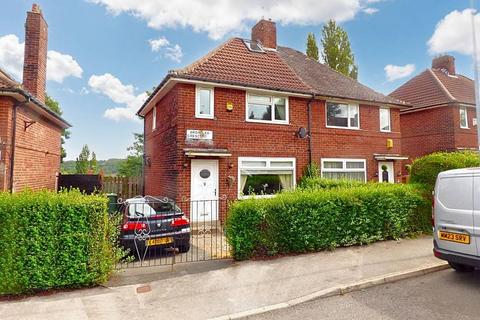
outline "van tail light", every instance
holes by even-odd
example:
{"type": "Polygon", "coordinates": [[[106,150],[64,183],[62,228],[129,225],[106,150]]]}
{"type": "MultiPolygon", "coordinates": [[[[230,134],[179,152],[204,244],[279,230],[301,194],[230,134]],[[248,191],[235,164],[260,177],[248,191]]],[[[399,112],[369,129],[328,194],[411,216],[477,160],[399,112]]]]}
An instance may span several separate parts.
{"type": "Polygon", "coordinates": [[[123,224],[122,229],[125,231],[129,231],[138,230],[147,229],[147,225],[146,223],[136,222],[127,222],[123,224]]]}
{"type": "Polygon", "coordinates": [[[173,227],[184,226],[189,224],[189,220],[186,218],[176,218],[172,220],[171,225],[173,227]]]}

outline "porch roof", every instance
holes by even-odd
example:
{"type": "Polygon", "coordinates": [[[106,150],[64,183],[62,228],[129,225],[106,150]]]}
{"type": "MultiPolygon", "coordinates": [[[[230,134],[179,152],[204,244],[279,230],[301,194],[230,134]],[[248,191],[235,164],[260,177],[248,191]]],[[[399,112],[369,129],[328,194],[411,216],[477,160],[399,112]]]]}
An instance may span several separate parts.
{"type": "Polygon", "coordinates": [[[186,156],[189,157],[230,157],[231,153],[226,149],[201,148],[185,148],[184,151],[186,156]]]}
{"type": "Polygon", "coordinates": [[[410,159],[406,156],[404,156],[397,154],[374,154],[374,158],[377,160],[405,160],[410,159]]]}

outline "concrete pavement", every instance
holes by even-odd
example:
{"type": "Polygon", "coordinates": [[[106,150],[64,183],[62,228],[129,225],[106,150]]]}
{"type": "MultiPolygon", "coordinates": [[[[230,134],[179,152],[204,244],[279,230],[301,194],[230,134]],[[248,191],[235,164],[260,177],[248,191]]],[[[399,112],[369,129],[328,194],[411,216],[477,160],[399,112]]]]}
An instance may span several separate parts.
{"type": "MultiPolygon", "coordinates": [[[[430,237],[381,242],[367,246],[342,248],[331,251],[285,257],[266,261],[251,261],[233,264],[229,267],[198,273],[188,273],[174,277],[155,277],[150,273],[144,277],[140,274],[135,275],[135,280],[146,283],[115,286],[62,293],[46,297],[34,297],[14,302],[0,302],[0,313],[3,319],[108,319],[208,319],[237,313],[265,306],[277,304],[340,285],[344,285],[380,276],[411,269],[444,264],[432,256],[432,241],[430,237]]],[[[127,270],[122,276],[130,277],[127,270]]]]}
{"type": "Polygon", "coordinates": [[[319,319],[332,320],[373,320],[380,319],[387,320],[408,319],[439,320],[443,319],[474,320],[479,319],[480,309],[478,302],[480,298],[480,271],[462,274],[450,269],[412,279],[405,280],[339,296],[316,300],[290,308],[275,311],[247,318],[249,320],[292,320],[296,319],[313,320],[319,319]]]}

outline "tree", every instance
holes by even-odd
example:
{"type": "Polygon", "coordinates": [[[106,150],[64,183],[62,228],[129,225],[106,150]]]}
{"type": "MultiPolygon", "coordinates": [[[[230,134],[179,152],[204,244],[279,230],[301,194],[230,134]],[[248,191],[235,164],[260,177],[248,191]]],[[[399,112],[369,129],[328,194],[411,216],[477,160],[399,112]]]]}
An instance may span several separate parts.
{"type": "Polygon", "coordinates": [[[350,44],[347,32],[342,27],[338,26],[334,20],[330,20],[327,24],[323,26],[322,33],[322,40],[321,40],[323,48],[322,52],[322,56],[326,64],[335,70],[356,80],[358,76],[358,68],[355,64],[354,57],[350,44]]]}
{"type": "Polygon", "coordinates": [[[316,61],[320,60],[319,59],[319,52],[315,36],[313,33],[308,33],[307,39],[306,50],[306,55],[310,58],[316,61]]]}
{"type": "Polygon", "coordinates": [[[89,159],[90,155],[90,151],[88,147],[88,145],[84,145],[81,152],[77,158],[76,159],[76,173],[79,174],[87,174],[90,164],[89,159]]]}
{"type": "Polygon", "coordinates": [[[90,171],[95,174],[98,173],[98,168],[96,156],[95,152],[92,152],[91,158],[89,162],[89,171],[90,171]]]}
{"type": "MultiPolygon", "coordinates": [[[[45,105],[51,110],[59,116],[62,116],[63,113],[59,104],[59,102],[54,99],[47,94],[45,96],[45,105]]],[[[65,129],[62,133],[61,144],[62,145],[61,150],[61,162],[64,162],[63,161],[66,156],[66,151],[64,147],[63,146],[65,142],[65,140],[70,138],[70,131],[65,129]]]]}
{"type": "Polygon", "coordinates": [[[132,177],[142,176],[143,162],[144,134],[134,133],[134,143],[126,149],[130,152],[125,161],[120,164],[119,171],[119,176],[132,177]]]}

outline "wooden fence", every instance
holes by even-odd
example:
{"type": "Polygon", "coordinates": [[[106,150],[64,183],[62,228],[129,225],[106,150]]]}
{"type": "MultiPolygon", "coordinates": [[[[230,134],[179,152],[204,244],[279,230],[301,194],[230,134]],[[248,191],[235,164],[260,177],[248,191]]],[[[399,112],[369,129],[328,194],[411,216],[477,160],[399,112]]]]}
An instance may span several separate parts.
{"type": "Polygon", "coordinates": [[[90,194],[96,191],[100,191],[106,193],[115,193],[120,197],[124,199],[134,197],[143,193],[143,177],[117,177],[88,174],[76,174],[74,175],[60,175],[59,178],[58,188],[77,188],[86,193],[90,194]]]}
{"type": "Polygon", "coordinates": [[[102,180],[102,191],[105,193],[116,193],[120,197],[124,199],[134,197],[138,195],[142,195],[143,189],[143,181],[142,177],[120,177],[104,176],[102,180]]]}

